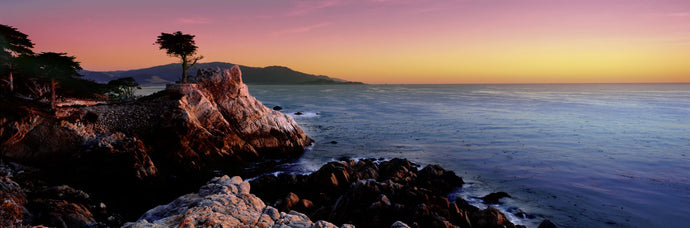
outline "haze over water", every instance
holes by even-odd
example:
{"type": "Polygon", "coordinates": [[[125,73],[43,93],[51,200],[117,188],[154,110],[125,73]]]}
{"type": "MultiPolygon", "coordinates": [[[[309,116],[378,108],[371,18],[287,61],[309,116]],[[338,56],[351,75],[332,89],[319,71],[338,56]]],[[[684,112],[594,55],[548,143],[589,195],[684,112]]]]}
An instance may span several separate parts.
{"type": "Polygon", "coordinates": [[[281,105],[285,113],[303,112],[294,118],[316,142],[314,147],[292,166],[285,168],[291,171],[312,171],[324,163],[345,156],[358,158],[401,157],[423,164],[439,164],[456,172],[468,182],[458,194],[477,204],[477,198],[491,192],[504,191],[513,195],[498,207],[509,212],[523,211],[536,217],[517,221],[534,228],[545,217],[562,227],[682,227],[690,222],[690,126],[690,84],[541,84],[536,85],[359,85],[337,86],[284,86],[250,85],[250,93],[270,107],[281,105]]]}

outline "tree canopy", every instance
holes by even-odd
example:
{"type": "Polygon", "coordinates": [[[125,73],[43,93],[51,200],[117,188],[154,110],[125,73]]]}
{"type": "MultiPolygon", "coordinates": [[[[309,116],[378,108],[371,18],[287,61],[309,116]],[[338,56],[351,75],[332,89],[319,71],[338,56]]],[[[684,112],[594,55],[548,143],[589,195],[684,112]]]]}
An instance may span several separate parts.
{"type": "MultiPolygon", "coordinates": [[[[26,75],[26,78],[32,78],[43,83],[49,82],[51,95],[51,104],[54,109],[55,107],[55,99],[56,87],[60,84],[73,81],[82,76],[77,71],[82,69],[79,62],[75,61],[76,57],[69,56],[65,53],[44,52],[37,55],[20,55],[17,59],[19,67],[23,75],[26,75]]],[[[71,85],[74,83],[68,83],[71,85]]]]}
{"type": "MultiPolygon", "coordinates": [[[[13,55],[28,54],[33,54],[32,48],[34,47],[34,43],[29,40],[27,35],[18,31],[15,27],[0,24],[0,57],[4,58],[4,57],[13,55]]],[[[3,62],[7,59],[3,59],[2,58],[3,62]]]]}
{"type": "Polygon", "coordinates": [[[111,97],[115,98],[124,99],[128,99],[134,96],[134,89],[141,89],[138,83],[134,78],[130,77],[124,77],[126,78],[121,78],[109,81],[107,85],[110,90],[111,97]]]}
{"type": "Polygon", "coordinates": [[[9,86],[11,92],[14,90],[14,79],[13,74],[16,67],[16,57],[22,55],[34,55],[32,49],[34,45],[28,38],[28,35],[20,32],[14,27],[0,24],[0,75],[7,77],[6,81],[9,86]]]}
{"type": "Polygon", "coordinates": [[[45,79],[54,79],[59,81],[63,81],[67,79],[71,79],[77,77],[83,77],[79,74],[78,70],[82,70],[80,63],[76,61],[76,57],[72,56],[67,56],[67,53],[44,52],[39,54],[35,58],[35,63],[39,65],[37,65],[39,71],[37,75],[38,76],[45,79]]]}
{"type": "Polygon", "coordinates": [[[157,37],[156,44],[158,44],[161,50],[166,50],[166,53],[171,56],[180,58],[182,65],[182,82],[187,84],[187,76],[186,71],[199,61],[204,56],[196,56],[198,47],[196,45],[194,39],[194,35],[187,34],[183,34],[180,30],[176,32],[171,34],[169,33],[161,33],[161,35],[157,37]]]}

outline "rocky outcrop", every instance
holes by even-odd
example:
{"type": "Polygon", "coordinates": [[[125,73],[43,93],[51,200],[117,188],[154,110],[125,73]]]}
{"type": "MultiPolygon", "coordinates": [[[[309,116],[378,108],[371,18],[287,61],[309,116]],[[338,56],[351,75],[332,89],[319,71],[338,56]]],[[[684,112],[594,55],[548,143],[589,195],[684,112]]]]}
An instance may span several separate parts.
{"type": "Polygon", "coordinates": [[[82,187],[89,192],[105,197],[107,202],[127,216],[140,215],[143,210],[193,190],[218,173],[232,173],[239,174],[264,161],[274,165],[276,160],[288,160],[298,157],[312,141],[299,127],[292,117],[270,109],[249,94],[247,86],[243,83],[239,66],[228,70],[207,70],[199,72],[197,84],[172,85],[164,91],[131,102],[89,106],[69,106],[51,110],[45,105],[12,97],[0,98],[0,149],[1,155],[23,163],[37,166],[44,170],[45,179],[50,180],[56,185],[65,184],[82,187]]]}
{"type": "Polygon", "coordinates": [[[256,194],[279,209],[286,212],[295,209],[302,211],[314,219],[326,220],[337,224],[350,223],[360,227],[389,227],[392,223],[396,227],[487,227],[521,227],[513,224],[499,211],[492,208],[481,210],[469,204],[462,199],[448,199],[447,196],[463,184],[463,180],[454,173],[436,165],[428,165],[420,170],[418,165],[407,160],[398,158],[386,161],[368,159],[356,161],[348,160],[328,163],[315,172],[309,175],[284,174],[263,176],[251,181],[256,194]]]}
{"type": "Polygon", "coordinates": [[[493,193],[487,194],[487,195],[481,198],[485,204],[499,204],[499,200],[502,198],[512,198],[508,193],[504,192],[495,192],[493,193]]]}
{"type": "Polygon", "coordinates": [[[33,225],[42,225],[52,227],[100,227],[117,226],[122,223],[120,216],[108,211],[105,203],[97,201],[84,191],[65,185],[51,185],[42,180],[32,179],[37,175],[38,169],[24,166],[11,162],[0,165],[0,208],[0,227],[21,227],[33,225]]]}
{"type": "Polygon", "coordinates": [[[118,159],[131,163],[124,166],[137,170],[131,173],[139,179],[157,175],[156,166],[164,162],[175,165],[175,169],[196,170],[204,169],[206,165],[222,164],[259,161],[263,158],[287,158],[300,156],[311,141],[291,117],[268,108],[249,94],[247,86],[242,81],[240,68],[236,66],[229,70],[210,70],[200,71],[199,84],[172,85],[165,91],[128,103],[79,107],[60,107],[54,116],[18,102],[3,101],[3,106],[14,110],[3,110],[0,116],[0,147],[6,156],[26,161],[44,162],[48,158],[63,159],[86,156],[114,156],[120,158],[124,154],[130,154],[129,158],[118,159]]]}
{"type": "Polygon", "coordinates": [[[198,193],[188,194],[180,197],[168,204],[156,207],[146,212],[138,221],[125,224],[124,227],[131,228],[156,227],[292,227],[337,228],[334,224],[324,221],[313,222],[304,214],[294,211],[287,213],[281,212],[270,206],[266,206],[262,200],[250,193],[250,184],[237,176],[233,177],[224,176],[214,178],[199,189],[198,193]]]}
{"type": "Polygon", "coordinates": [[[31,216],[25,206],[27,202],[26,196],[19,184],[8,177],[3,175],[0,179],[0,214],[2,215],[0,218],[0,226],[5,227],[10,227],[22,225],[25,220],[29,220],[31,216]]]}

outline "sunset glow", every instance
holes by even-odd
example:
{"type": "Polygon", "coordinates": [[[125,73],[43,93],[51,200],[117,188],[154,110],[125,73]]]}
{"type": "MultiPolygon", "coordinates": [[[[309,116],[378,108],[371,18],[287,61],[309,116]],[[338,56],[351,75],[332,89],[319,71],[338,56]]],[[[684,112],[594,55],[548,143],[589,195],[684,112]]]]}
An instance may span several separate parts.
{"type": "Polygon", "coordinates": [[[585,0],[577,1],[555,0],[483,0],[436,1],[412,0],[391,1],[383,0],[267,1],[130,1],[46,1],[0,1],[0,23],[10,25],[29,35],[39,51],[66,52],[77,57],[86,70],[121,70],[141,68],[175,62],[153,43],[161,32],[180,31],[194,35],[204,62],[219,61],[254,66],[284,65],[299,71],[370,83],[481,83],[690,82],[690,2],[683,0],[585,0]]]}

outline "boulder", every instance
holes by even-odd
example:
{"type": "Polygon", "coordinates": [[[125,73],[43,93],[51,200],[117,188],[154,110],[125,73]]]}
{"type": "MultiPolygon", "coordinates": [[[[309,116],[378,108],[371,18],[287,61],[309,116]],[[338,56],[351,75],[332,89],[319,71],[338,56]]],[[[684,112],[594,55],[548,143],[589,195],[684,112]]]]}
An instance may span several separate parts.
{"type": "Polygon", "coordinates": [[[262,200],[248,192],[242,192],[242,185],[249,184],[238,177],[223,176],[214,178],[205,185],[201,187],[198,193],[193,193],[182,196],[167,204],[156,207],[148,211],[135,222],[126,223],[123,227],[184,227],[188,226],[195,227],[275,227],[338,227],[333,224],[325,221],[312,222],[306,215],[295,211],[290,211],[289,213],[281,212],[270,206],[266,206],[262,200]]]}
{"type": "Polygon", "coordinates": [[[511,198],[511,197],[508,193],[504,192],[494,192],[496,193],[491,193],[481,198],[485,204],[498,204],[500,199],[503,198],[511,198]]]}
{"type": "Polygon", "coordinates": [[[274,196],[299,195],[299,203],[308,198],[314,207],[299,208],[313,219],[327,220],[336,223],[350,223],[360,227],[386,227],[398,221],[420,227],[447,227],[455,225],[470,225],[470,213],[479,210],[469,204],[465,205],[460,201],[451,204],[446,195],[463,185],[462,179],[450,171],[445,170],[439,166],[431,165],[419,170],[418,165],[404,159],[393,159],[386,161],[371,159],[353,160],[344,158],[339,161],[329,162],[316,171],[308,175],[282,174],[276,176],[268,175],[257,178],[252,181],[256,194],[269,202],[276,202],[276,205],[282,205],[290,198],[278,198],[274,196]],[[457,203],[461,203],[462,209],[457,203]]]}
{"type": "Polygon", "coordinates": [[[549,220],[547,219],[546,219],[542,221],[538,227],[539,228],[556,228],[557,226],[549,220]]]}
{"type": "Polygon", "coordinates": [[[26,196],[22,188],[14,181],[7,176],[3,175],[0,179],[0,215],[0,226],[5,227],[13,227],[28,223],[31,219],[31,215],[25,206],[27,202],[26,196]]]}
{"type": "Polygon", "coordinates": [[[491,206],[488,207],[488,208],[474,213],[471,215],[473,227],[484,228],[504,228],[523,227],[521,226],[516,226],[509,221],[504,214],[497,209],[491,206]]]}

